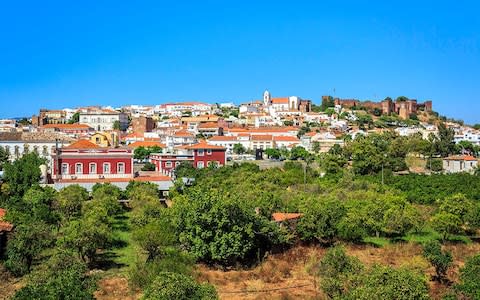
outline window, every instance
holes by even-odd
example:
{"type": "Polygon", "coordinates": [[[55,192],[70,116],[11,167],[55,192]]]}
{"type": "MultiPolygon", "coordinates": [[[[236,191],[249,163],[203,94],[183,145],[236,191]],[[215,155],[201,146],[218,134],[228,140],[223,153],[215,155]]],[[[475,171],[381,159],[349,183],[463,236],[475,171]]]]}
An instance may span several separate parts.
{"type": "Polygon", "coordinates": [[[207,155],[211,155],[212,154],[212,150],[210,149],[207,150],[207,155]]]}
{"type": "Polygon", "coordinates": [[[82,174],[83,172],[83,164],[81,163],[76,163],[75,166],[75,174],[82,174]]]}
{"type": "Polygon", "coordinates": [[[197,155],[200,156],[204,156],[204,150],[203,149],[199,149],[198,151],[197,149],[197,155]]]}
{"type": "Polygon", "coordinates": [[[43,151],[42,152],[43,156],[48,156],[48,146],[43,146],[43,151]]]}
{"type": "Polygon", "coordinates": [[[117,173],[120,174],[124,174],[125,172],[125,163],[121,162],[123,163],[117,163],[117,173]]]}
{"type": "Polygon", "coordinates": [[[97,164],[95,163],[90,163],[89,166],[89,174],[96,174],[97,172],[97,164]]]}
{"type": "Polygon", "coordinates": [[[23,153],[26,154],[30,153],[29,152],[29,145],[28,144],[24,144],[24,149],[23,153]]]}
{"type": "Polygon", "coordinates": [[[70,174],[69,173],[69,167],[68,163],[62,163],[61,172],[61,174],[66,175],[70,174]]]}
{"type": "Polygon", "coordinates": [[[95,138],[96,144],[100,144],[100,138],[98,137],[95,138]]]}
{"type": "Polygon", "coordinates": [[[103,166],[103,173],[106,174],[110,174],[110,163],[104,163],[103,166]]]}
{"type": "Polygon", "coordinates": [[[167,168],[171,168],[172,166],[172,162],[170,161],[166,161],[165,164],[166,169],[167,168]]]}
{"type": "Polygon", "coordinates": [[[202,169],[200,168],[204,168],[204,162],[202,161],[198,161],[197,164],[197,168],[202,169]]]}
{"type": "Polygon", "coordinates": [[[178,161],[175,162],[175,167],[179,166],[180,164],[180,162],[178,161]]]}

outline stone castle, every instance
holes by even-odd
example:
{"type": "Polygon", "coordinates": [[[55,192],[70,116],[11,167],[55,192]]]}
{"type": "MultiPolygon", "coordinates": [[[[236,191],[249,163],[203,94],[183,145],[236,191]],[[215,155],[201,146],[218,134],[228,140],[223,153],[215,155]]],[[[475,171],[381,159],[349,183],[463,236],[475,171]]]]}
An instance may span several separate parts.
{"type": "MultiPolygon", "coordinates": [[[[371,110],[378,109],[384,114],[390,115],[388,114],[394,113],[398,114],[400,118],[404,119],[408,119],[410,115],[415,114],[420,111],[432,112],[432,101],[426,101],[422,103],[418,103],[416,99],[408,99],[404,98],[395,100],[388,98],[380,102],[366,101],[362,101],[354,99],[343,99],[335,98],[333,104],[348,108],[366,108],[371,110]]],[[[322,100],[327,100],[329,96],[322,96],[322,100]]]]}

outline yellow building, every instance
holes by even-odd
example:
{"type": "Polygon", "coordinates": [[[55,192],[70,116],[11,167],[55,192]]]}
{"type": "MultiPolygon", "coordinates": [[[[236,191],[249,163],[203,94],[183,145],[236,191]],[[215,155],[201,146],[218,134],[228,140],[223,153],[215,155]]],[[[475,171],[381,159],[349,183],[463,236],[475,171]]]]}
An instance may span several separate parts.
{"type": "Polygon", "coordinates": [[[90,137],[90,141],[101,147],[118,147],[119,141],[118,134],[115,132],[97,132],[90,137]]]}

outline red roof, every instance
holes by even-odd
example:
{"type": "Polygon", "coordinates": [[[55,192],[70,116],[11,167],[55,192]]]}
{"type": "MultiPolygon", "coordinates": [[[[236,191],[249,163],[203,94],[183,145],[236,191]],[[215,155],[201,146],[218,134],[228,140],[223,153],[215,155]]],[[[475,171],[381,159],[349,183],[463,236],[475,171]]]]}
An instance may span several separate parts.
{"type": "Polygon", "coordinates": [[[76,123],[74,124],[46,124],[41,127],[44,128],[50,128],[67,129],[87,129],[91,128],[89,125],[85,124],[80,124],[76,123]]]}
{"type": "Polygon", "coordinates": [[[198,143],[193,145],[187,146],[186,145],[185,149],[193,150],[198,149],[212,149],[225,150],[227,149],[221,146],[211,145],[205,142],[206,141],[201,141],[198,143]]]}
{"type": "Polygon", "coordinates": [[[476,161],[478,160],[474,157],[470,155],[457,155],[453,156],[450,156],[444,159],[449,160],[455,160],[472,161],[476,161]]]}
{"type": "Polygon", "coordinates": [[[79,140],[75,142],[64,148],[69,149],[90,149],[99,148],[99,146],[87,140],[79,140]]]}
{"type": "Polygon", "coordinates": [[[13,225],[11,223],[3,221],[3,219],[6,214],[6,210],[2,208],[0,208],[0,232],[5,231],[11,231],[13,229],[13,225]]]}
{"type": "Polygon", "coordinates": [[[289,102],[289,98],[287,97],[281,97],[277,98],[272,98],[271,100],[272,104],[285,104],[289,102]]]}
{"type": "Polygon", "coordinates": [[[194,137],[192,136],[194,135],[189,132],[185,130],[179,130],[181,131],[177,131],[174,135],[176,137],[194,137]]]}
{"type": "Polygon", "coordinates": [[[219,128],[218,123],[214,122],[206,122],[208,123],[203,123],[199,124],[198,128],[200,129],[204,129],[219,128]]]}
{"type": "Polygon", "coordinates": [[[289,220],[293,220],[298,219],[304,215],[301,213],[285,213],[277,212],[272,214],[272,218],[273,218],[275,222],[281,222],[289,220]]]}
{"type": "Polygon", "coordinates": [[[156,141],[137,141],[135,142],[130,144],[126,147],[132,148],[143,147],[152,147],[157,146],[161,148],[166,148],[166,145],[156,141]]]}
{"type": "Polygon", "coordinates": [[[251,138],[252,141],[272,141],[273,136],[271,135],[252,135],[251,138]]]}
{"type": "Polygon", "coordinates": [[[237,137],[233,136],[214,136],[210,138],[209,141],[236,141],[237,139],[237,137]]]}
{"type": "Polygon", "coordinates": [[[292,136],[275,136],[272,138],[276,141],[283,141],[287,142],[288,141],[293,142],[297,142],[301,141],[296,137],[292,136]]]}

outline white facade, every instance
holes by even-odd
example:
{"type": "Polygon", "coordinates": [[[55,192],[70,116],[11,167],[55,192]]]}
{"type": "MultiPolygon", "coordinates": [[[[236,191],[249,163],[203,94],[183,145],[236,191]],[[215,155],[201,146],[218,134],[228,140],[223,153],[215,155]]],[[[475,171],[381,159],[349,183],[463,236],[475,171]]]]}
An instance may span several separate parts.
{"type": "Polygon", "coordinates": [[[461,157],[449,157],[451,158],[447,158],[443,159],[443,168],[446,173],[458,173],[462,172],[473,173],[478,166],[478,162],[476,159],[470,158],[472,159],[461,157]]]}
{"type": "Polygon", "coordinates": [[[129,121],[127,114],[119,112],[111,111],[104,111],[98,110],[100,111],[88,112],[80,112],[80,123],[88,125],[98,131],[106,131],[113,130],[115,122],[118,121],[120,124],[120,129],[125,130],[128,126],[129,121]]]}

